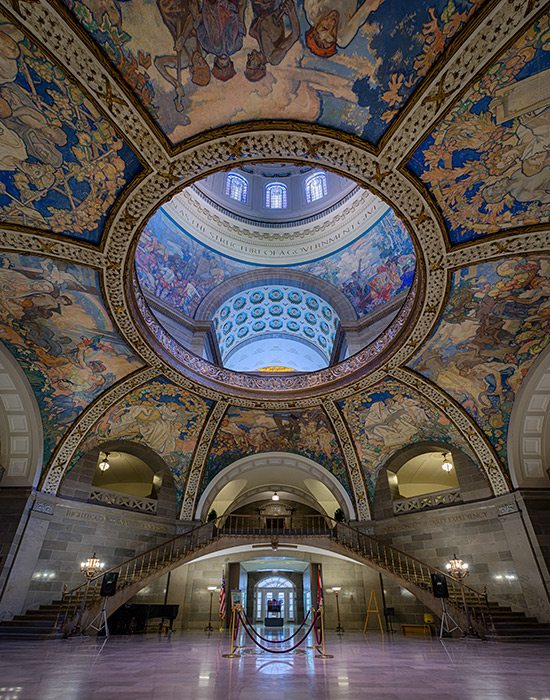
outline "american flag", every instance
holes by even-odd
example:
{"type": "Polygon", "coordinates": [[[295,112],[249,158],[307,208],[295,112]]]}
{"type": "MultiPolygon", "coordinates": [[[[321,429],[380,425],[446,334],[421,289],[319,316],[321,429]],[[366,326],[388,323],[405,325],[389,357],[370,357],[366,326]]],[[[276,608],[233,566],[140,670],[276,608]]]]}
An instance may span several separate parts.
{"type": "Polygon", "coordinates": [[[222,571],[222,578],[220,591],[219,598],[219,614],[220,620],[224,620],[226,615],[226,606],[225,583],[225,576],[222,571]]]}

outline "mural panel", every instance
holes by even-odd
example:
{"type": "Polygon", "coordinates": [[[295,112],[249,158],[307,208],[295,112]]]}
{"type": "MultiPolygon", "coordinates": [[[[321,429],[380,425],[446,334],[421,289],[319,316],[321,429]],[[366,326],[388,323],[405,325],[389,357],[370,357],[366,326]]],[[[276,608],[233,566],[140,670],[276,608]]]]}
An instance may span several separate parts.
{"type": "Polygon", "coordinates": [[[64,0],[65,4],[106,55],[173,144],[205,130],[250,119],[273,118],[297,119],[331,126],[376,142],[441,53],[485,0],[418,0],[414,3],[398,3],[391,0],[241,0],[195,0],[177,3],[167,0],[64,0]]]}
{"type": "Polygon", "coordinates": [[[506,447],[509,419],[514,400],[523,378],[538,355],[550,341],[550,255],[534,257],[515,257],[462,269],[454,274],[450,296],[436,331],[424,348],[409,366],[433,381],[459,401],[485,432],[501,458],[506,463],[506,447]]]}
{"type": "Polygon", "coordinates": [[[358,452],[371,499],[374,499],[376,485],[384,464],[396,452],[407,446],[420,442],[429,441],[441,442],[458,447],[475,459],[467,443],[454,425],[441,410],[436,407],[417,391],[396,380],[387,379],[366,391],[338,403],[348,424],[358,452]]]}
{"type": "Polygon", "coordinates": [[[88,268],[43,258],[0,253],[0,338],[18,361],[25,372],[36,396],[42,416],[44,435],[44,461],[48,460],[54,447],[65,430],[93,400],[114,383],[142,366],[141,360],[134,356],[115,330],[105,309],[99,289],[99,274],[88,268]]]}
{"type": "Polygon", "coordinates": [[[185,391],[165,378],[158,378],[134,390],[109,410],[91,430],[74,459],[73,464],[84,454],[96,446],[108,440],[129,440],[148,446],[164,459],[174,479],[179,510],[191,460],[199,434],[211,406],[212,402],[185,391]]]}
{"type": "Polygon", "coordinates": [[[452,243],[459,243],[504,229],[550,221],[550,131],[548,126],[550,114],[550,45],[548,41],[549,19],[547,15],[541,19],[487,71],[483,78],[473,85],[460,105],[454,108],[416,152],[409,163],[409,168],[423,180],[441,207],[446,220],[452,243]]]}
{"type": "Polygon", "coordinates": [[[286,411],[268,411],[230,407],[221,422],[213,442],[202,479],[200,493],[202,493],[210,481],[229,464],[250,454],[275,451],[289,452],[305,456],[323,466],[336,477],[353,499],[344,460],[330,422],[321,408],[286,411]]]}
{"type": "MultiPolygon", "coordinates": [[[[142,289],[178,311],[192,317],[203,297],[230,277],[252,270],[255,266],[234,261],[208,249],[190,237],[159,209],[149,221],[142,234],[136,252],[136,271],[142,289]]],[[[414,277],[415,259],[411,240],[404,225],[389,209],[380,220],[360,238],[341,251],[321,260],[292,267],[316,276],[334,285],[350,300],[360,318],[409,289],[414,277]]]]}
{"type": "Polygon", "coordinates": [[[52,63],[23,33],[0,14],[0,220],[5,223],[43,229],[94,243],[99,242],[104,222],[114,201],[125,185],[142,170],[136,156],[78,88],[70,82],[62,69],[52,63]]]}

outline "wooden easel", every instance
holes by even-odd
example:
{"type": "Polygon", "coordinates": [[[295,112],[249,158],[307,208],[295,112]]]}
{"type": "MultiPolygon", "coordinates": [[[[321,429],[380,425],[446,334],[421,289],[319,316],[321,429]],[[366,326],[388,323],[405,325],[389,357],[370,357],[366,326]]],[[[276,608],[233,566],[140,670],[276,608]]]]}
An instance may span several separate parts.
{"type": "Polygon", "coordinates": [[[363,630],[363,634],[367,635],[368,627],[369,617],[371,613],[377,617],[380,629],[382,636],[384,635],[384,631],[375,591],[371,591],[367,609],[366,617],[363,630]]]}

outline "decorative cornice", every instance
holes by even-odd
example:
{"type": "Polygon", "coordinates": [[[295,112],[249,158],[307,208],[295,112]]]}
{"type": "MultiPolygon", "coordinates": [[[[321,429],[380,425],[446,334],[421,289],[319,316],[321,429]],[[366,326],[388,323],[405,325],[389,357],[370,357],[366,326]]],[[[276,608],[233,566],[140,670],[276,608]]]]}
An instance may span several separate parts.
{"type": "Polygon", "coordinates": [[[550,247],[550,229],[537,231],[518,233],[514,231],[509,232],[505,235],[499,234],[490,238],[476,241],[467,245],[454,248],[448,253],[446,263],[448,269],[456,269],[489,261],[504,257],[519,255],[528,255],[548,251],[550,247]]]}
{"type": "Polygon", "coordinates": [[[63,260],[70,263],[79,264],[101,269],[105,261],[104,255],[96,249],[88,245],[70,241],[66,238],[54,234],[44,235],[0,228],[0,250],[11,251],[23,254],[49,257],[63,260]]]}

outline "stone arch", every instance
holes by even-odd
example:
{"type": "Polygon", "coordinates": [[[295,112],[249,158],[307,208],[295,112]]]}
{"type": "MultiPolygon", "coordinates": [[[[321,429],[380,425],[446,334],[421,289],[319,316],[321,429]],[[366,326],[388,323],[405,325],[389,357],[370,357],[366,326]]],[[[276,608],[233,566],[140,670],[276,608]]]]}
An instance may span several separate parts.
{"type": "Polygon", "coordinates": [[[40,412],[35,396],[23,371],[4,345],[0,342],[0,477],[3,487],[36,487],[39,482],[43,459],[43,430],[40,412]]]}
{"type": "Polygon", "coordinates": [[[550,346],[548,346],[537,359],[526,375],[517,394],[510,417],[508,437],[508,462],[511,479],[514,487],[546,488],[550,487],[550,346]]]}
{"type": "MultiPolygon", "coordinates": [[[[199,499],[195,509],[195,518],[205,520],[216,495],[230,482],[258,468],[267,467],[275,470],[277,466],[289,467],[306,477],[314,478],[327,487],[343,510],[348,520],[356,520],[356,510],[349,495],[337,479],[324,467],[306,457],[290,453],[276,452],[263,453],[251,455],[237,460],[220,472],[208,485],[199,499]]],[[[306,504],[310,505],[311,496],[303,491],[302,498],[306,504]]],[[[276,473],[274,471],[273,483],[279,486],[276,473]]]]}
{"type": "Polygon", "coordinates": [[[470,501],[485,498],[489,498],[493,495],[487,477],[478,464],[460,448],[450,444],[436,441],[423,441],[403,448],[397,451],[387,459],[382,468],[380,476],[377,481],[374,499],[373,509],[374,519],[383,519],[394,516],[393,505],[394,498],[388,480],[385,476],[387,471],[397,473],[404,464],[414,457],[427,452],[451,452],[453,456],[453,461],[460,488],[460,496],[461,502],[470,501]]]}
{"type": "Polygon", "coordinates": [[[132,455],[144,461],[156,475],[164,475],[162,486],[158,490],[157,515],[170,518],[177,518],[177,501],[176,490],[173,477],[167,464],[154,450],[149,447],[136,442],[123,440],[109,440],[97,445],[79,458],[71,469],[66,472],[59,488],[58,496],[87,501],[90,497],[92,489],[92,483],[100,452],[124,452],[132,455]]]}

